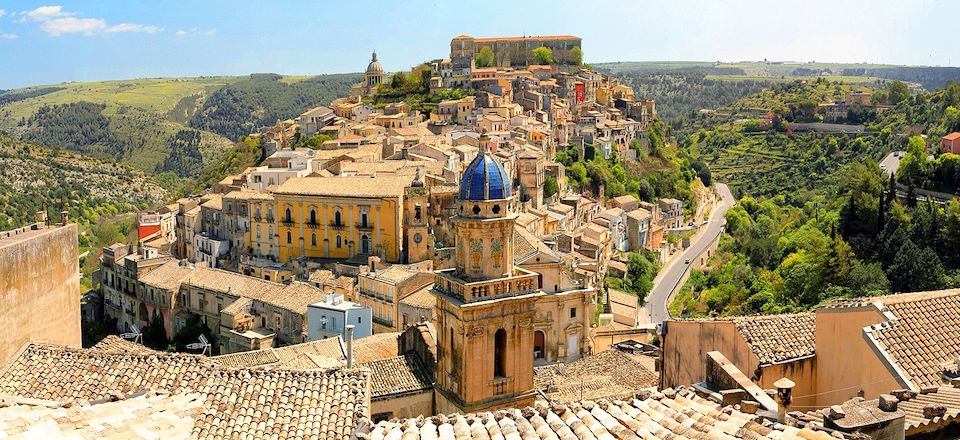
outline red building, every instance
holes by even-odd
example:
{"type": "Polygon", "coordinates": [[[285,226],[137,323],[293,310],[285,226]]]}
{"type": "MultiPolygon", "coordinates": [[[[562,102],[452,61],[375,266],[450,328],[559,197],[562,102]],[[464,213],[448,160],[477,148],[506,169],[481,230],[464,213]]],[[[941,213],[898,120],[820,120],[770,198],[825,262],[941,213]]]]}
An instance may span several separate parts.
{"type": "Polygon", "coordinates": [[[947,153],[960,154],[960,132],[953,132],[943,137],[941,141],[941,152],[947,153]]]}

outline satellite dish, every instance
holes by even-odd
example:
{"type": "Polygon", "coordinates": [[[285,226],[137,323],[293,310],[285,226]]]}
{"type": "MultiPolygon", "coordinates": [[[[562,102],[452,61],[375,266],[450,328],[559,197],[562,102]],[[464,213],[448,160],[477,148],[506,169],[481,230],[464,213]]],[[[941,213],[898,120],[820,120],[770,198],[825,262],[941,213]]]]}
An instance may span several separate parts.
{"type": "Polygon", "coordinates": [[[198,343],[191,343],[186,345],[186,348],[192,350],[202,350],[202,355],[208,355],[210,346],[208,339],[202,334],[198,337],[199,341],[198,343]]]}
{"type": "Polygon", "coordinates": [[[136,343],[142,344],[142,334],[138,327],[133,324],[129,325],[131,332],[121,334],[120,337],[124,339],[128,339],[132,340],[136,343]]]}

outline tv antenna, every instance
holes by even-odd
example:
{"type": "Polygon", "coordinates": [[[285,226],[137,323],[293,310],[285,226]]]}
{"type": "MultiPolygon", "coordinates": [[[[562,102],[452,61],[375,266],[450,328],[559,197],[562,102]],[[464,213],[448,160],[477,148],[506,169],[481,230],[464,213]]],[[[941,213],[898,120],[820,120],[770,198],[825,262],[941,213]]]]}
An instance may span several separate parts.
{"type": "Polygon", "coordinates": [[[202,350],[201,355],[209,355],[210,344],[207,338],[202,334],[198,337],[199,343],[191,343],[186,345],[186,348],[192,350],[202,350]]]}
{"type": "Polygon", "coordinates": [[[127,333],[121,333],[120,338],[132,340],[136,343],[142,344],[142,333],[138,327],[134,324],[130,324],[129,327],[131,331],[127,333]]]}

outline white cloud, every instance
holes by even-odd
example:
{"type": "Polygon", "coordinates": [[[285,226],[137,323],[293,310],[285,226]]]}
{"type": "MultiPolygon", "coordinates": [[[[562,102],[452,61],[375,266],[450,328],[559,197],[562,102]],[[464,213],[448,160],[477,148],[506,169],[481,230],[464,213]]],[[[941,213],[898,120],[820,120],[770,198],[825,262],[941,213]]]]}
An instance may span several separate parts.
{"type": "Polygon", "coordinates": [[[207,35],[207,36],[216,34],[217,30],[214,28],[203,30],[195,27],[188,30],[181,29],[176,31],[175,35],[179,37],[190,35],[207,35]]]}
{"type": "Polygon", "coordinates": [[[62,35],[79,33],[85,36],[92,36],[98,33],[121,33],[128,32],[154,34],[162,32],[163,28],[157,26],[134,23],[121,23],[108,26],[107,20],[96,18],[81,18],[75,17],[76,13],[64,10],[62,6],[54,5],[50,6],[42,6],[29,11],[22,11],[17,14],[10,14],[20,16],[19,22],[33,21],[39,23],[40,30],[53,37],[58,37],[62,35]]]}
{"type": "Polygon", "coordinates": [[[122,23],[108,27],[103,31],[108,33],[129,32],[138,32],[152,34],[164,31],[162,30],[164,29],[156,26],[131,23],[122,23]]]}
{"type": "Polygon", "coordinates": [[[18,35],[10,33],[0,33],[0,40],[13,40],[19,37],[18,36],[18,35]]]}
{"type": "Polygon", "coordinates": [[[4,9],[0,9],[0,17],[2,17],[8,14],[6,12],[4,9]]]}
{"type": "Polygon", "coordinates": [[[20,12],[22,15],[35,21],[44,21],[56,18],[69,16],[74,14],[63,11],[62,6],[56,5],[58,6],[41,6],[33,10],[20,12]]]}
{"type": "Polygon", "coordinates": [[[91,36],[106,27],[106,22],[101,19],[86,18],[64,17],[41,22],[40,29],[53,37],[57,37],[64,34],[73,33],[81,33],[85,36],[91,36]]]}

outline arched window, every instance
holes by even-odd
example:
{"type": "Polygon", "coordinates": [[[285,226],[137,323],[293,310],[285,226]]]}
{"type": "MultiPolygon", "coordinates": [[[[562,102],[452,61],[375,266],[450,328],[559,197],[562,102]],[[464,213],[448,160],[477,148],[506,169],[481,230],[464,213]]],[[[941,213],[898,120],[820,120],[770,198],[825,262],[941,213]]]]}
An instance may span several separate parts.
{"type": "Polygon", "coordinates": [[[310,224],[316,224],[316,211],[313,209],[310,210],[310,215],[309,220],[310,224]]]}
{"type": "Polygon", "coordinates": [[[315,233],[313,234],[311,234],[311,244],[312,246],[316,246],[317,244],[317,238],[315,233]]]}
{"type": "Polygon", "coordinates": [[[285,210],[285,221],[288,222],[292,222],[292,213],[290,208],[288,206],[285,210]]]}
{"type": "Polygon", "coordinates": [[[293,243],[292,242],[292,237],[291,232],[287,231],[286,236],[286,242],[289,244],[293,243]]]}
{"type": "Polygon", "coordinates": [[[335,222],[334,224],[338,226],[342,225],[341,217],[341,213],[339,210],[335,212],[335,222]]]}
{"type": "Polygon", "coordinates": [[[505,367],[506,361],[506,331],[503,329],[498,329],[495,334],[495,338],[494,377],[506,377],[505,367]]]}
{"type": "Polygon", "coordinates": [[[342,239],[340,235],[337,235],[336,240],[336,246],[337,248],[341,248],[342,244],[342,239]]]}

